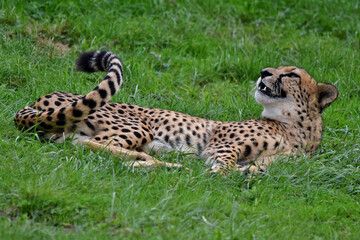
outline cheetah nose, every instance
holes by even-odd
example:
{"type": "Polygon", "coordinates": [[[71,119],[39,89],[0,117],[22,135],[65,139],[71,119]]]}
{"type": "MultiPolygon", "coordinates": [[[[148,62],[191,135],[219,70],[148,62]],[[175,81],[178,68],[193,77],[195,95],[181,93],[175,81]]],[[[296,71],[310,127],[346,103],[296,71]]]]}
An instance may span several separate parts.
{"type": "Polygon", "coordinates": [[[268,77],[268,76],[272,76],[273,74],[268,70],[265,69],[261,71],[261,77],[262,79],[268,77]]]}

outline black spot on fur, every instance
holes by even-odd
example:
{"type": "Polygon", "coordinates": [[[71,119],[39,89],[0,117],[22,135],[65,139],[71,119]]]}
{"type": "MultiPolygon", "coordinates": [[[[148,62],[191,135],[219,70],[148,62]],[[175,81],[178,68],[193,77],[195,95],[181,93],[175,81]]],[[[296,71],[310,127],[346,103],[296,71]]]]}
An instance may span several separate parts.
{"type": "Polygon", "coordinates": [[[119,137],[123,139],[127,139],[127,136],[125,135],[119,135],[119,137]]]}
{"type": "Polygon", "coordinates": [[[92,109],[93,108],[95,108],[97,104],[96,103],[94,100],[90,99],[85,99],[84,97],[83,102],[83,103],[86,107],[87,106],[92,109]]]}
{"type": "MultiPolygon", "coordinates": [[[[73,112],[73,116],[76,117],[81,117],[83,113],[81,110],[74,109],[73,112]]],[[[89,118],[91,117],[93,116],[89,116],[89,118]]]]}
{"type": "Polygon", "coordinates": [[[249,145],[245,145],[245,148],[244,157],[248,157],[251,153],[251,149],[252,150],[250,146],[249,145]]]}
{"type": "Polygon", "coordinates": [[[58,112],[57,118],[60,120],[64,120],[65,118],[65,114],[64,114],[60,112],[59,114],[58,112]]]}
{"type": "Polygon", "coordinates": [[[95,61],[96,62],[96,66],[99,70],[100,71],[104,71],[107,69],[104,69],[103,63],[103,59],[105,55],[108,52],[106,51],[101,51],[101,52],[97,54],[95,61]]]}
{"type": "Polygon", "coordinates": [[[108,72],[113,72],[116,76],[117,83],[120,84],[121,82],[121,78],[119,73],[118,70],[112,69],[108,72]]]}
{"type": "Polygon", "coordinates": [[[86,120],[85,122],[88,127],[92,130],[95,130],[95,127],[94,126],[90,121],[86,120]]]}
{"type": "Polygon", "coordinates": [[[111,95],[114,95],[116,92],[116,90],[113,82],[112,81],[108,81],[108,84],[111,91],[111,95]]]}
{"type": "Polygon", "coordinates": [[[103,89],[98,89],[98,91],[100,95],[100,97],[104,99],[105,98],[107,97],[107,91],[103,89]]]}
{"type": "Polygon", "coordinates": [[[190,135],[186,135],[185,139],[186,137],[186,142],[188,146],[191,146],[191,139],[190,135]]]}
{"type": "Polygon", "coordinates": [[[266,150],[267,150],[268,144],[267,142],[263,142],[263,149],[266,150]]]}

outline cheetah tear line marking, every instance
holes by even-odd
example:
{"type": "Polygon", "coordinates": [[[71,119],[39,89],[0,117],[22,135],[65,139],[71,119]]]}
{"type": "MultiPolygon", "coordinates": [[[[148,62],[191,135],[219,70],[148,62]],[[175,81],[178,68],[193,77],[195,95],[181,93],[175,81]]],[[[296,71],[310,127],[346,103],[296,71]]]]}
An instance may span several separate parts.
{"type": "Polygon", "coordinates": [[[226,175],[230,170],[249,171],[253,172],[263,170],[280,155],[314,153],[320,144],[322,133],[322,112],[338,97],[338,90],[332,84],[324,83],[317,83],[304,69],[292,67],[267,68],[261,71],[261,77],[257,80],[255,98],[264,108],[261,120],[248,120],[240,122],[225,122],[209,120],[167,110],[141,107],[134,105],[118,103],[107,103],[119,89],[123,81],[123,66],[120,60],[114,53],[106,51],[84,52],[78,59],[76,64],[79,71],[88,72],[103,71],[107,72],[102,82],[86,95],[80,95],[62,92],[55,92],[40,97],[35,103],[20,110],[15,117],[15,124],[20,130],[29,129],[33,127],[43,132],[42,137],[58,142],[62,142],[66,139],[74,139],[74,143],[87,145],[93,150],[103,150],[133,159],[125,163],[135,167],[146,166],[155,168],[161,166],[180,168],[180,164],[162,162],[152,157],[147,153],[166,151],[182,151],[196,154],[211,165],[210,171],[226,175]]]}

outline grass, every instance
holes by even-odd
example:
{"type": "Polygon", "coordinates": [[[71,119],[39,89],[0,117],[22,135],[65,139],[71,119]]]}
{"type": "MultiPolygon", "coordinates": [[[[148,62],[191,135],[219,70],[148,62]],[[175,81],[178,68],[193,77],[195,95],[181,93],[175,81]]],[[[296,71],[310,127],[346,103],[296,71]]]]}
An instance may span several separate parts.
{"type": "Polygon", "coordinates": [[[0,122],[0,239],[102,239],[106,238],[155,239],[357,239],[360,235],[360,143],[358,139],[360,132],[360,69],[359,2],[355,0],[285,1],[139,1],[0,1],[0,122]],[[64,91],[85,94],[101,80],[103,74],[83,74],[74,72],[74,61],[80,52],[100,49],[112,50],[121,57],[125,65],[126,80],[121,90],[112,101],[169,109],[215,120],[234,121],[260,117],[262,109],[253,98],[251,92],[261,69],[269,66],[292,65],[303,67],[319,82],[332,82],[340,90],[340,97],[324,113],[324,132],[322,145],[313,157],[304,157],[295,161],[280,161],[272,165],[264,175],[250,181],[243,175],[234,172],[225,178],[205,173],[206,166],[199,159],[180,153],[170,153],[157,157],[162,160],[180,162],[194,171],[146,171],[134,172],[126,168],[113,156],[67,143],[57,144],[38,140],[36,134],[19,133],[14,126],[12,120],[17,110],[35,101],[41,95],[55,91],[64,91]]]}

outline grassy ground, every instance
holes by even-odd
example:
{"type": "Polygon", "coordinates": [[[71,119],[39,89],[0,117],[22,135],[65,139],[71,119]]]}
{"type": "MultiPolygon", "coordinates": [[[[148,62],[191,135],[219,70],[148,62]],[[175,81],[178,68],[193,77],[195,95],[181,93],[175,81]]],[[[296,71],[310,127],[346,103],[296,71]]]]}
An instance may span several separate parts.
{"type": "Polygon", "coordinates": [[[240,1],[100,1],[11,1],[1,0],[0,5],[0,105],[0,239],[102,239],[106,238],[183,239],[358,239],[360,235],[360,143],[358,139],[360,132],[360,40],[359,1],[353,0],[285,1],[250,0],[240,1]],[[297,162],[286,161],[276,163],[270,167],[267,173],[249,182],[245,176],[235,172],[225,178],[204,173],[206,166],[199,159],[179,153],[171,153],[157,157],[162,160],[180,162],[194,170],[178,172],[165,170],[133,172],[122,165],[119,160],[107,154],[73,146],[69,143],[55,144],[38,140],[36,135],[17,132],[12,120],[17,110],[33,102],[41,95],[55,91],[64,91],[85,94],[101,80],[103,74],[86,75],[74,71],[74,61],[80,52],[100,49],[116,51],[126,65],[126,80],[119,94],[114,97],[113,101],[174,110],[216,120],[241,120],[260,117],[262,109],[253,99],[251,92],[261,69],[281,65],[294,65],[303,67],[318,81],[335,83],[340,92],[340,97],[324,114],[324,127],[323,143],[313,158],[305,157],[297,162]]]}

